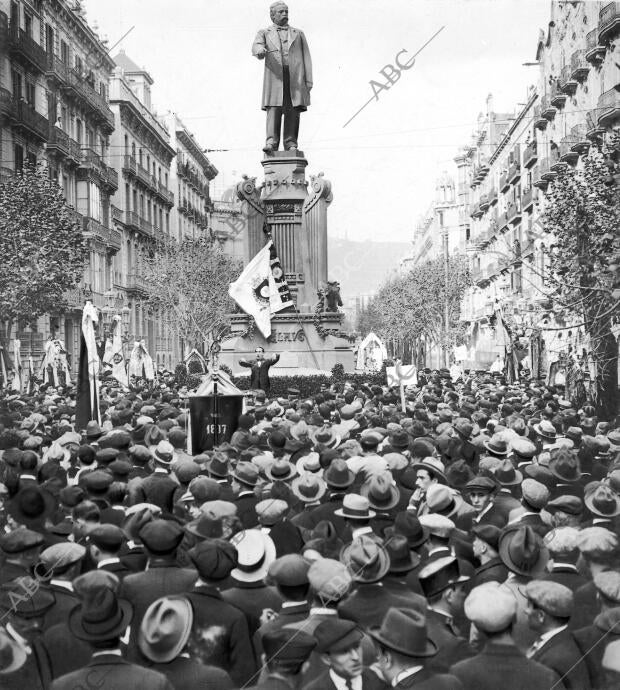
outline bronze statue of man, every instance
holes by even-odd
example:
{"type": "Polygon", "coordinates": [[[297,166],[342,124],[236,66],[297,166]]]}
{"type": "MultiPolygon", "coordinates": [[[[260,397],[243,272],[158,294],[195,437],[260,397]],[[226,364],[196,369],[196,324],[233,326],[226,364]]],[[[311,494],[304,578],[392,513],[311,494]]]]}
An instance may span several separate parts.
{"type": "Polygon", "coordinates": [[[288,6],[283,2],[275,2],[270,7],[271,26],[258,32],[252,47],[252,54],[260,60],[265,59],[262,107],[267,113],[267,137],[263,151],[269,154],[278,149],[281,136],[282,115],[284,115],[283,142],[285,150],[297,150],[300,112],[305,111],[310,103],[310,91],[312,87],[312,69],[310,53],[304,33],[288,25],[288,6]]]}

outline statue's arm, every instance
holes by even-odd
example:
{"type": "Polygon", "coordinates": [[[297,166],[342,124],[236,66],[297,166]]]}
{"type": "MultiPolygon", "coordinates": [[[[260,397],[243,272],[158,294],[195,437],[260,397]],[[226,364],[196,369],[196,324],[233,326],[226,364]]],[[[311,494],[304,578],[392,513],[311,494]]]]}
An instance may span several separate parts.
{"type": "Polygon", "coordinates": [[[312,65],[310,53],[308,45],[304,33],[300,32],[300,36],[302,43],[302,48],[304,67],[305,79],[306,87],[311,91],[313,84],[312,65]]]}
{"type": "Polygon", "coordinates": [[[267,51],[266,42],[266,36],[264,30],[259,30],[255,38],[254,42],[252,46],[252,54],[259,59],[264,59],[267,51]]]}

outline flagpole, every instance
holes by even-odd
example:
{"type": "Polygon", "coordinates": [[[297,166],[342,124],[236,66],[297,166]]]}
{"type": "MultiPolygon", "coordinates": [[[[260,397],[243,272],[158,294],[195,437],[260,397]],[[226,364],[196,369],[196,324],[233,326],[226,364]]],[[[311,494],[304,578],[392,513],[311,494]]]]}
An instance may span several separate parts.
{"type": "Polygon", "coordinates": [[[315,367],[317,370],[321,370],[319,366],[318,361],[316,357],[316,353],[314,351],[310,346],[305,330],[301,321],[300,315],[294,302],[293,304],[293,308],[297,317],[298,322],[303,333],[308,349],[311,354],[314,361],[315,367]]]}

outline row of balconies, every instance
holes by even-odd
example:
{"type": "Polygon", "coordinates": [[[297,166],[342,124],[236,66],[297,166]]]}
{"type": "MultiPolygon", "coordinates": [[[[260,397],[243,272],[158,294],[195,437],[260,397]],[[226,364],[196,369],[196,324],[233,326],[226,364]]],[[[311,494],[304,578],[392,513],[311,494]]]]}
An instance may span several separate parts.
{"type": "Polygon", "coordinates": [[[208,182],[206,183],[202,181],[198,173],[192,167],[189,163],[182,163],[181,161],[177,161],[177,175],[185,180],[200,194],[209,200],[209,187],[208,182]]]}
{"type": "MultiPolygon", "coordinates": [[[[10,24],[8,31],[8,46],[9,54],[15,59],[37,72],[44,72],[46,67],[47,55],[43,47],[37,43],[34,39],[16,25],[10,24]]],[[[4,44],[4,36],[0,36],[4,44]]]]}
{"type": "Polygon", "coordinates": [[[199,226],[206,228],[209,224],[207,214],[201,211],[185,198],[184,197],[178,207],[179,212],[186,216],[189,219],[194,221],[199,226]]]}
{"type": "Polygon", "coordinates": [[[0,88],[0,115],[2,119],[8,122],[15,128],[36,139],[42,143],[48,139],[49,129],[49,123],[47,118],[36,111],[29,103],[24,100],[16,100],[8,89],[0,88]]]}
{"type": "Polygon", "coordinates": [[[91,237],[105,244],[107,249],[111,249],[115,251],[119,251],[121,247],[121,233],[117,230],[113,228],[108,228],[98,221],[92,218],[84,216],[82,219],[83,232],[87,238],[91,237]]]}
{"type": "Polygon", "coordinates": [[[169,206],[174,205],[174,193],[171,191],[160,181],[145,168],[137,162],[135,158],[126,154],[123,158],[123,171],[128,175],[136,177],[140,181],[157,196],[161,199],[163,203],[169,206]]]}
{"type": "Polygon", "coordinates": [[[46,54],[46,73],[49,78],[55,81],[67,96],[79,99],[80,104],[87,107],[93,116],[97,120],[104,131],[111,133],[114,129],[114,116],[105,98],[95,90],[94,85],[56,56],[52,54],[46,54]]]}

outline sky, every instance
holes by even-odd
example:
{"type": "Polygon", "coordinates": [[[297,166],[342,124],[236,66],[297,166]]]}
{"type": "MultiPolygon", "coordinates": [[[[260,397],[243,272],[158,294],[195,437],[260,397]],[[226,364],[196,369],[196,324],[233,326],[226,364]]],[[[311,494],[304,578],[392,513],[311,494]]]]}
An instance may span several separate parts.
{"type": "MultiPolygon", "coordinates": [[[[412,241],[416,219],[432,202],[436,178],[445,170],[454,172],[453,156],[469,141],[479,113],[485,110],[487,96],[492,93],[494,111],[512,113],[526,100],[527,88],[536,82],[537,68],[522,63],[534,61],[539,28],[546,28],[551,14],[548,0],[293,0],[289,2],[289,24],[305,32],[312,57],[314,80],[309,110],[301,115],[299,146],[309,160],[307,175],[322,172],[332,183],[334,198],[328,213],[329,235],[353,240],[412,241]],[[401,64],[419,50],[415,63],[386,89],[372,88],[370,82],[387,83],[380,72],[401,50],[401,64]],[[350,122],[351,117],[370,99],[370,103],[350,122]]],[[[270,25],[268,0],[86,0],[87,19],[109,43],[113,57],[121,48],[154,78],[153,104],[158,112],[176,111],[204,148],[227,150],[208,154],[220,173],[212,185],[214,196],[247,175],[261,178],[265,123],[261,103],[263,64],[250,54],[256,30],[270,25]]]]}

